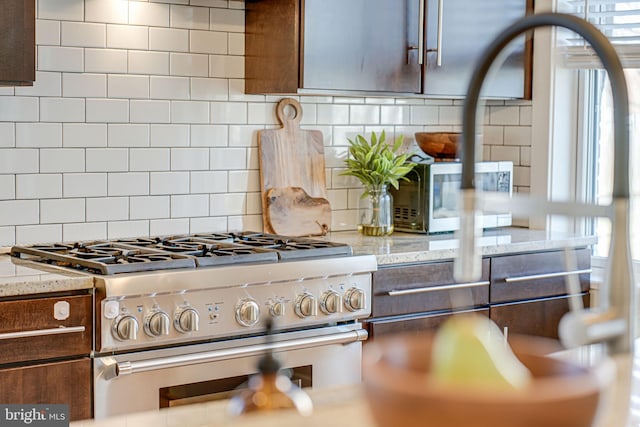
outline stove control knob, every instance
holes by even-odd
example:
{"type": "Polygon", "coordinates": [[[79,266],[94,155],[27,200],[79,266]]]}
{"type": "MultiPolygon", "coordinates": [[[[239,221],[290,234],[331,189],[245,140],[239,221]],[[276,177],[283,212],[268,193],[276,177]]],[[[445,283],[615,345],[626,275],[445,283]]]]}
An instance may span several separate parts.
{"type": "Polygon", "coordinates": [[[352,287],[345,292],[344,299],[344,306],[350,311],[356,311],[361,310],[366,308],[366,302],[365,293],[361,288],[352,287]]]}
{"type": "Polygon", "coordinates": [[[151,311],[145,316],[144,323],[144,330],[146,334],[152,337],[159,337],[164,335],[168,335],[170,331],[170,324],[171,322],[168,314],[162,310],[156,309],[151,311]]]}
{"type": "Polygon", "coordinates": [[[199,313],[195,308],[186,306],[188,307],[183,307],[176,311],[174,317],[174,325],[177,330],[182,333],[187,333],[194,332],[198,331],[199,327],[199,313]]]}
{"type": "Polygon", "coordinates": [[[318,315],[317,314],[317,306],[318,306],[316,298],[312,294],[308,293],[303,294],[298,296],[296,300],[294,311],[299,317],[304,318],[318,315]]]}
{"type": "Polygon", "coordinates": [[[286,311],[285,310],[285,303],[281,301],[277,301],[272,303],[269,308],[270,315],[273,317],[280,317],[285,316],[286,311]]]}
{"type": "Polygon", "coordinates": [[[323,293],[321,297],[320,303],[320,307],[323,312],[327,314],[333,314],[341,312],[342,300],[341,295],[337,292],[333,290],[330,290],[323,293]]]}
{"type": "Polygon", "coordinates": [[[260,316],[260,308],[257,302],[254,300],[247,299],[247,300],[240,301],[236,307],[236,319],[238,323],[242,325],[247,327],[255,325],[258,321],[260,316]]]}
{"type": "Polygon", "coordinates": [[[134,315],[128,314],[123,314],[114,319],[112,326],[112,334],[117,340],[121,341],[136,340],[139,326],[138,321],[134,315]]]}

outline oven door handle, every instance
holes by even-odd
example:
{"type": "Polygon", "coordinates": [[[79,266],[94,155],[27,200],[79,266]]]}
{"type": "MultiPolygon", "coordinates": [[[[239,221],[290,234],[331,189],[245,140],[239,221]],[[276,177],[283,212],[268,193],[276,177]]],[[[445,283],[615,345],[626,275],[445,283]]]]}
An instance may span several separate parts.
{"type": "Polygon", "coordinates": [[[101,377],[106,380],[121,376],[143,372],[176,367],[220,361],[237,358],[259,355],[270,349],[276,351],[286,351],[336,344],[347,344],[368,339],[368,332],[363,329],[353,331],[343,332],[335,334],[290,340],[268,344],[259,344],[227,349],[153,359],[129,362],[117,362],[112,357],[104,358],[101,377]]]}

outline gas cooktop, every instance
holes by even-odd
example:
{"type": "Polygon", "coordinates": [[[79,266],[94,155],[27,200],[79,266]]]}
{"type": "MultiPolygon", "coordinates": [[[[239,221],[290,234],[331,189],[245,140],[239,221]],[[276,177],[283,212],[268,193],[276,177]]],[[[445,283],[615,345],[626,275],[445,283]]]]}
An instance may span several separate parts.
{"type": "Polygon", "coordinates": [[[245,263],[272,263],[300,259],[349,256],[353,253],[349,245],[316,239],[292,237],[256,232],[241,232],[239,233],[200,233],[184,235],[59,243],[45,245],[15,246],[10,250],[12,256],[36,262],[70,268],[94,274],[107,275],[123,273],[230,265],[245,263]]]}

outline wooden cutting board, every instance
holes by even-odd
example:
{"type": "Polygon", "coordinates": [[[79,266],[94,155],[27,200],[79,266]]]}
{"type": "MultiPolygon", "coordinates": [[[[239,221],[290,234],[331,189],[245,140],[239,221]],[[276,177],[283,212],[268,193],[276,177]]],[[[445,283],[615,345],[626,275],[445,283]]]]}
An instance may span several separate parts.
{"type": "Polygon", "coordinates": [[[260,164],[260,171],[264,232],[293,236],[325,235],[331,223],[331,210],[327,198],[323,138],[322,132],[315,130],[303,130],[299,127],[302,116],[302,107],[294,98],[284,98],[277,104],[276,115],[281,125],[281,129],[276,129],[259,131],[258,139],[260,164]],[[286,107],[290,107],[293,115],[287,114],[286,107]]]}

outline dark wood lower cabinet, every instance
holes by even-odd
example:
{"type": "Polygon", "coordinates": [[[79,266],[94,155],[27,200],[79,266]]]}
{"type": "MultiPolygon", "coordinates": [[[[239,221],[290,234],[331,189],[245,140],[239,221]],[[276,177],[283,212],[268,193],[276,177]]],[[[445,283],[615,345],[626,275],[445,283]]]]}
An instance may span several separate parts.
{"type": "MultiPolygon", "coordinates": [[[[558,339],[558,326],[561,319],[569,310],[569,298],[565,296],[559,297],[547,298],[531,301],[527,301],[494,305],[490,306],[490,318],[502,329],[508,327],[508,333],[532,335],[558,339]]],[[[589,307],[589,293],[582,294],[584,307],[589,307]]]]}
{"type": "Polygon", "coordinates": [[[92,396],[91,379],[91,361],[88,357],[80,359],[34,365],[0,369],[0,401],[4,404],[69,404],[71,421],[91,418],[91,400],[92,396]]]}
{"type": "MultiPolygon", "coordinates": [[[[433,314],[425,313],[417,314],[410,316],[405,316],[388,319],[373,320],[366,323],[369,333],[371,339],[379,338],[386,335],[401,333],[417,333],[430,331],[434,330],[450,317],[454,314],[451,312],[433,314]]],[[[489,317],[489,308],[484,309],[474,310],[472,311],[489,317]]]]}

